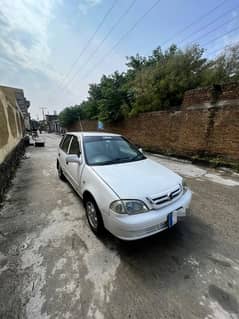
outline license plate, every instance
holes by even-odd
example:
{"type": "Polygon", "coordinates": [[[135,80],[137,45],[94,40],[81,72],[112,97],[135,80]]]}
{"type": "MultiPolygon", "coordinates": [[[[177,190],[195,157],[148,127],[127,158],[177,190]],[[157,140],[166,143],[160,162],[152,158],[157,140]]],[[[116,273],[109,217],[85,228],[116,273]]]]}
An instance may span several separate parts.
{"type": "Polygon", "coordinates": [[[177,213],[178,212],[174,211],[168,214],[168,226],[170,229],[173,225],[177,223],[177,213]]]}

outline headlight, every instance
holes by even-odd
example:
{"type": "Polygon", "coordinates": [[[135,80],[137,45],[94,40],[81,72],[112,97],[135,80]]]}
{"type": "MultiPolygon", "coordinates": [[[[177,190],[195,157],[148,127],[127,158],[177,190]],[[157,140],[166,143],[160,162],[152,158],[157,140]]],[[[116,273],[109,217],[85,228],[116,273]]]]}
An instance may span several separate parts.
{"type": "Polygon", "coordinates": [[[143,201],[139,200],[118,200],[111,203],[110,208],[112,210],[116,213],[121,214],[130,214],[128,215],[135,214],[144,213],[148,211],[149,210],[148,208],[143,201]]]}
{"type": "Polygon", "coordinates": [[[187,184],[183,178],[182,183],[183,191],[186,192],[188,188],[187,184]]]}

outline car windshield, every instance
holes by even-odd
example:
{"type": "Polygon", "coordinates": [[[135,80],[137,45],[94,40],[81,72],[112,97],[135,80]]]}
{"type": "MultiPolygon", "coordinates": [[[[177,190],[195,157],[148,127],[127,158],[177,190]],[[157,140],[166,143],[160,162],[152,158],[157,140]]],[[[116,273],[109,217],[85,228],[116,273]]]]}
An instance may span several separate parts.
{"type": "Polygon", "coordinates": [[[122,163],[141,160],[146,159],[146,158],[134,145],[130,144],[127,140],[120,136],[83,136],[83,142],[86,160],[88,165],[106,165],[122,163]]]}

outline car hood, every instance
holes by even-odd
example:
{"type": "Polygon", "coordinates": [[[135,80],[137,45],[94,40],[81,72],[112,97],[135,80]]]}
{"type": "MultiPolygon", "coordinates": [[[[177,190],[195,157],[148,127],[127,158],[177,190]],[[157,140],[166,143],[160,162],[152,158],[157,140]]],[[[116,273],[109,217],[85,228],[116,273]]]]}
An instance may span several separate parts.
{"type": "Polygon", "coordinates": [[[95,166],[92,167],[97,174],[99,176],[109,185],[120,198],[124,199],[128,199],[145,198],[145,197],[155,195],[168,190],[177,185],[183,181],[181,177],[165,167],[156,162],[149,159],[142,160],[126,163],[115,164],[111,165],[95,166]]]}

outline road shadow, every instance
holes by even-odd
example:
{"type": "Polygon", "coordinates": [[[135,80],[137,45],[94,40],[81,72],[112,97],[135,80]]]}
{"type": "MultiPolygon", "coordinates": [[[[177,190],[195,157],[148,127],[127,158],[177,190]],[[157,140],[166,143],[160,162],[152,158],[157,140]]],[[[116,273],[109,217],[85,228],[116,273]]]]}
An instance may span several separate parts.
{"type": "MultiPolygon", "coordinates": [[[[206,256],[210,255],[216,244],[214,240],[214,231],[212,226],[202,219],[197,211],[193,211],[190,216],[187,217],[172,228],[161,232],[155,235],[143,239],[132,241],[125,241],[117,239],[107,231],[105,235],[99,239],[106,248],[117,254],[120,258],[120,265],[117,270],[115,284],[120,289],[125,289],[124,284],[122,287],[122,278],[126,279],[131,278],[138,283],[143,282],[144,287],[163,287],[171,285],[173,286],[192,279],[198,274],[198,268],[200,263],[206,256]]],[[[83,202],[71,187],[73,193],[78,200],[81,206],[83,202]]],[[[84,221],[88,225],[85,216],[84,221]]]]}
{"type": "Polygon", "coordinates": [[[116,238],[108,232],[106,236],[101,240],[107,245],[112,240],[118,248],[120,253],[121,250],[125,251],[133,249],[137,254],[137,251],[142,251],[143,248],[148,250],[150,245],[151,249],[152,249],[167,246],[168,249],[177,247],[191,247],[193,242],[193,246],[200,246],[203,242],[207,247],[212,240],[213,234],[213,230],[211,226],[205,222],[195,215],[191,215],[180,221],[173,227],[171,229],[165,230],[149,237],[137,240],[132,241],[128,241],[120,240],[116,238]]]}
{"type": "MultiPolygon", "coordinates": [[[[176,311],[185,305],[189,306],[198,300],[198,295],[200,291],[198,280],[205,258],[215,245],[213,238],[213,229],[200,218],[193,215],[188,217],[169,230],[164,231],[153,236],[140,240],[129,242],[121,241],[108,234],[102,241],[108,249],[114,250],[120,257],[120,264],[117,270],[113,285],[114,289],[110,297],[110,302],[106,313],[104,313],[106,318],[184,318],[176,311]],[[121,305],[121,314],[117,313],[114,303],[117,299],[117,304],[121,305]]],[[[184,310],[190,314],[190,309],[184,310]]]]}
{"type": "MultiPolygon", "coordinates": [[[[200,259],[201,256],[210,254],[211,249],[215,246],[213,238],[214,236],[214,231],[212,227],[201,219],[195,211],[194,213],[179,222],[172,228],[161,232],[152,236],[137,240],[131,241],[123,241],[113,236],[110,232],[106,230],[105,234],[98,239],[104,244],[106,248],[115,252],[120,256],[121,264],[123,264],[134,267],[142,272],[147,271],[150,267],[152,274],[161,272],[169,274],[178,271],[180,267],[186,267],[187,260],[193,254],[193,258],[200,259]]],[[[81,206],[83,206],[83,201],[67,181],[72,193],[81,206]]],[[[86,216],[84,215],[84,221],[87,225],[89,227],[86,216]]],[[[185,274],[186,278],[192,275],[185,274]]]]}
{"type": "Polygon", "coordinates": [[[144,279],[145,283],[154,281],[158,276],[163,277],[165,282],[170,283],[170,277],[175,273],[181,272],[183,280],[191,278],[193,276],[191,264],[199,261],[202,255],[207,255],[214,245],[213,236],[213,230],[211,226],[205,223],[199,217],[193,216],[189,216],[185,220],[180,222],[172,228],[150,237],[135,241],[123,241],[117,239],[109,233],[101,240],[107,248],[115,251],[119,254],[121,261],[121,267],[130,270],[130,269],[144,279]]]}

